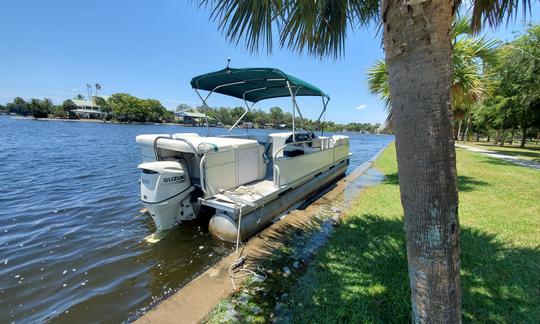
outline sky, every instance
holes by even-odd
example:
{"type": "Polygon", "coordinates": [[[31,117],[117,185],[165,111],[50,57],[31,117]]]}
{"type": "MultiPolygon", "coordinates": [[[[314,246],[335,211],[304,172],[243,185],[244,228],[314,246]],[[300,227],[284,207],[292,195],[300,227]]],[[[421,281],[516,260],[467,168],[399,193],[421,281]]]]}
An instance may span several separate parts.
{"type": "MultiPolygon", "coordinates": [[[[195,107],[201,103],[189,84],[191,77],[224,68],[231,57],[231,67],[275,67],[316,85],[331,96],[326,119],[341,123],[356,122],[382,123],[385,118],[384,104],[367,90],[366,72],[375,61],[383,58],[380,36],[374,26],[368,30],[356,30],[348,35],[344,57],[320,59],[275,47],[270,55],[266,52],[250,53],[241,45],[230,44],[219,30],[216,22],[209,20],[209,11],[196,6],[196,1],[162,0],[102,0],[84,1],[62,0],[3,0],[0,5],[0,103],[11,102],[16,95],[25,98],[51,98],[56,105],[80,93],[86,95],[86,84],[102,84],[101,94],[107,95],[123,91],[142,98],[157,98],[171,111],[181,102],[195,107]]],[[[523,31],[525,24],[519,16],[516,22],[488,33],[502,40],[511,40],[514,32],[523,31]]],[[[305,117],[316,118],[322,107],[320,99],[304,97],[298,100],[305,117]]],[[[209,98],[209,106],[241,106],[243,102],[217,94],[209,98]]],[[[259,102],[254,107],[265,109],[277,105],[291,112],[290,100],[277,99],[259,102]]],[[[540,3],[535,1],[529,21],[540,22],[540,3]]]]}

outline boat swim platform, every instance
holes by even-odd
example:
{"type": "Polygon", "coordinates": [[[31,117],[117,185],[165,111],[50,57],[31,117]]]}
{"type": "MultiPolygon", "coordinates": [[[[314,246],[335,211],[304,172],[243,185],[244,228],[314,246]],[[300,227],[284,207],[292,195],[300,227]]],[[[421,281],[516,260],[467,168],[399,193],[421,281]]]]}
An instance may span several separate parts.
{"type": "MultiPolygon", "coordinates": [[[[151,323],[200,323],[213,309],[221,300],[230,296],[233,292],[228,270],[230,266],[236,259],[235,252],[231,253],[202,273],[135,321],[142,324],[151,323]]],[[[257,266],[257,260],[262,260],[268,258],[278,249],[282,247],[299,231],[305,230],[307,224],[312,221],[319,210],[333,201],[352,184],[358,181],[387,146],[386,146],[373,157],[353,170],[350,174],[333,184],[328,191],[314,201],[303,210],[293,210],[285,217],[267,227],[246,241],[242,249],[242,255],[247,256],[246,267],[255,270],[257,266]]],[[[240,286],[245,278],[235,279],[235,285],[240,286]]]]}

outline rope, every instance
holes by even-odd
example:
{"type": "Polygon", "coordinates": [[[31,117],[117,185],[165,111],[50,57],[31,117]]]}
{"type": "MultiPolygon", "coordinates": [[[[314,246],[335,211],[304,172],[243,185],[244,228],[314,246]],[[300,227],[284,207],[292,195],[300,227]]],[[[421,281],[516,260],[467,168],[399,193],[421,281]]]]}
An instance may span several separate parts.
{"type": "Polygon", "coordinates": [[[266,280],[267,276],[266,274],[260,266],[257,266],[257,270],[261,273],[258,273],[252,270],[244,268],[240,268],[246,261],[247,257],[238,256],[238,254],[240,243],[241,222],[242,216],[242,209],[240,205],[240,207],[238,222],[237,236],[236,243],[235,256],[235,260],[230,266],[228,270],[230,279],[233,287],[233,291],[237,291],[237,288],[235,284],[234,279],[242,278],[251,275],[260,277],[266,280]],[[238,274],[233,272],[234,268],[238,268],[237,272],[246,272],[243,274],[238,274]]]}

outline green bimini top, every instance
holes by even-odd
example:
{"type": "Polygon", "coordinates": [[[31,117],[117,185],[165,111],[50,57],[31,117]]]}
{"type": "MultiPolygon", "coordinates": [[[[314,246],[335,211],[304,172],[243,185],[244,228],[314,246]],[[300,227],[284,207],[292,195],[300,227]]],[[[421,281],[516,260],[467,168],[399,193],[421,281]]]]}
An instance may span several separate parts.
{"type": "Polygon", "coordinates": [[[201,75],[194,77],[190,83],[193,88],[211,91],[253,102],[257,102],[265,99],[291,96],[287,84],[288,80],[293,93],[297,96],[322,96],[330,99],[323,91],[307,82],[287,74],[278,69],[270,68],[245,68],[241,69],[231,68],[226,68],[222,70],[201,75]]]}

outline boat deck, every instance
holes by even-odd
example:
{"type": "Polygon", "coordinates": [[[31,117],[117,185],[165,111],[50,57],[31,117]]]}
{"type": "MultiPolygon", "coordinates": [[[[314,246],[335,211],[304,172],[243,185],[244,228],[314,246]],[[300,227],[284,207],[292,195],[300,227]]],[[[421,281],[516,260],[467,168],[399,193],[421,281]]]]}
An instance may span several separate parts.
{"type": "Polygon", "coordinates": [[[275,199],[282,190],[279,188],[275,188],[272,180],[263,179],[232,189],[221,192],[201,201],[203,204],[212,207],[217,207],[220,209],[232,212],[241,208],[243,213],[245,213],[264,205],[266,203],[275,199]]]}

